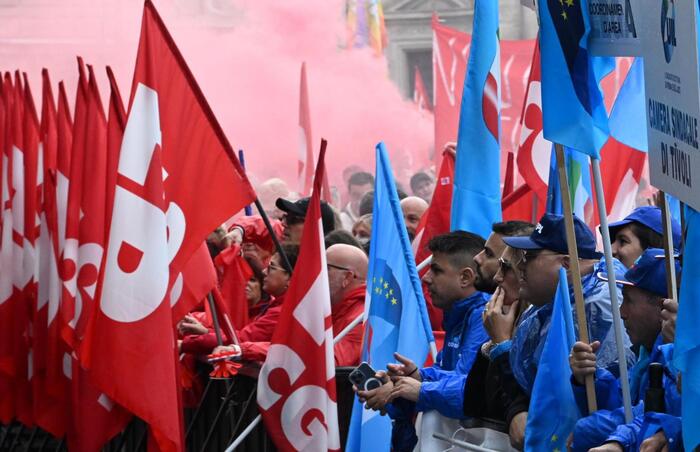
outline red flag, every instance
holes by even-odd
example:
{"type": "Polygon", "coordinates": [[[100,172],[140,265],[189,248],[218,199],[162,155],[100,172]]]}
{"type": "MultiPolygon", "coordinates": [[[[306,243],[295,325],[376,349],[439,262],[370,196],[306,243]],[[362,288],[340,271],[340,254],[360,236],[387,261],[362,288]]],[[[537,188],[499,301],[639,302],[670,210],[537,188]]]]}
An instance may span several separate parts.
{"type": "MultiPolygon", "coordinates": [[[[2,211],[2,235],[0,239],[0,268],[7,269],[14,268],[15,264],[14,259],[15,249],[12,206],[14,198],[14,187],[12,178],[13,159],[13,126],[15,105],[16,99],[10,74],[5,73],[2,89],[3,105],[2,114],[4,121],[2,125],[3,129],[2,167],[2,197],[0,207],[2,211]]],[[[0,276],[0,394],[12,394],[16,371],[14,350],[16,341],[14,317],[15,313],[15,297],[13,297],[13,287],[14,271],[1,271],[0,276]]],[[[15,401],[13,396],[0,397],[0,421],[7,424],[11,422],[15,415],[15,401]]]]}
{"type": "Polygon", "coordinates": [[[429,97],[421,74],[417,66],[415,66],[414,71],[414,92],[413,97],[414,103],[416,103],[421,113],[423,110],[432,111],[432,107],[431,102],[429,97]]]}
{"type": "Polygon", "coordinates": [[[544,139],[543,130],[541,91],[540,58],[539,45],[536,44],[533,54],[528,85],[520,117],[520,145],[518,150],[517,161],[518,169],[525,182],[535,194],[538,204],[543,212],[546,205],[550,160],[552,143],[544,139]]]}
{"type": "Polygon", "coordinates": [[[151,2],[146,0],[131,96],[130,108],[121,148],[109,237],[99,295],[99,309],[95,310],[83,348],[92,377],[109,396],[150,425],[161,448],[180,450],[184,448],[176,368],[174,334],[170,290],[195,252],[213,229],[254,199],[254,193],[193,77],[151,2]]]}
{"type": "MultiPolygon", "coordinates": [[[[37,251],[39,263],[38,272],[38,291],[37,304],[33,326],[33,373],[34,413],[37,425],[57,437],[63,437],[66,429],[66,413],[69,409],[64,394],[56,394],[57,382],[48,382],[49,354],[49,336],[48,323],[50,306],[56,306],[61,287],[58,275],[58,248],[57,237],[58,231],[56,207],[56,195],[55,176],[57,164],[58,133],[56,107],[48,72],[45,68],[42,72],[43,87],[42,92],[41,138],[42,152],[39,156],[40,161],[38,175],[43,186],[40,209],[40,231],[37,242],[37,251]]],[[[58,369],[53,369],[52,377],[56,376],[58,369]]]]}
{"type": "MultiPolygon", "coordinates": [[[[459,119],[460,107],[471,37],[467,34],[441,24],[435,15],[432,22],[433,34],[433,62],[435,145],[435,149],[442,149],[447,142],[456,141],[459,119]]],[[[504,159],[507,152],[516,150],[519,143],[517,133],[519,129],[517,124],[525,90],[527,74],[530,66],[532,51],[535,40],[500,40],[501,62],[501,94],[502,98],[501,109],[501,151],[504,159]]]]}
{"type": "Polygon", "coordinates": [[[299,258],[303,271],[297,271],[293,274],[283,307],[266,358],[259,375],[257,400],[267,429],[279,450],[340,450],[340,445],[338,428],[330,296],[320,209],[320,194],[324,168],[325,146],[322,146],[315,174],[313,191],[304,225],[299,258]]]}
{"type": "Polygon", "coordinates": [[[300,87],[299,120],[300,135],[298,168],[299,188],[300,193],[305,196],[310,193],[313,175],[313,168],[314,156],[312,146],[311,124],[306,71],[306,65],[304,61],[301,66],[300,87]]]}
{"type": "Polygon", "coordinates": [[[65,244],[66,216],[68,197],[68,177],[70,173],[70,158],[72,138],[72,123],[69,106],[63,82],[59,82],[58,104],[55,121],[56,133],[56,159],[55,168],[47,168],[45,183],[45,197],[47,209],[47,220],[52,249],[55,253],[57,264],[56,273],[51,272],[48,284],[48,304],[47,321],[48,325],[47,352],[47,390],[52,396],[67,402],[70,385],[70,381],[66,373],[64,363],[71,364],[71,350],[61,338],[62,318],[59,314],[63,289],[63,283],[60,275],[61,257],[65,244]]]}
{"type": "MultiPolygon", "coordinates": [[[[66,205],[64,241],[59,270],[63,286],[59,311],[60,319],[61,336],[71,350],[76,350],[78,341],[75,331],[76,323],[76,304],[79,300],[77,280],[79,271],[79,249],[81,206],[83,187],[83,162],[85,154],[85,145],[88,134],[87,125],[87,113],[89,93],[88,81],[84,73],[83,60],[78,56],[79,82],[76,90],[75,113],[71,137],[70,166],[68,176],[66,205]]],[[[59,179],[59,195],[62,188],[59,179]]],[[[61,162],[59,162],[59,171],[61,171],[61,162]]],[[[91,247],[95,252],[98,248],[91,247]]]]}
{"type": "Polygon", "coordinates": [[[245,293],[245,288],[248,281],[252,276],[253,272],[247,262],[241,254],[241,249],[240,245],[233,245],[222,251],[215,259],[215,263],[221,272],[220,285],[221,294],[225,303],[223,303],[223,312],[228,315],[234,326],[238,329],[243,328],[249,321],[249,308],[245,293]]]}
{"type": "Polygon", "coordinates": [[[503,184],[502,193],[502,199],[505,199],[509,194],[513,192],[514,188],[515,179],[514,156],[514,152],[508,152],[507,159],[505,176],[503,184]]]}
{"type": "MultiPolygon", "coordinates": [[[[455,159],[454,152],[444,151],[434,193],[429,207],[422,217],[417,230],[416,236],[413,241],[414,253],[417,265],[421,263],[431,255],[428,244],[433,237],[450,232],[450,218],[453,188],[455,159]]],[[[442,330],[443,311],[433,306],[427,286],[423,285],[423,291],[426,296],[427,308],[433,330],[442,330]]],[[[420,272],[421,278],[428,270],[428,266],[420,272]]]]}
{"type": "MultiPolygon", "coordinates": [[[[539,213],[533,219],[533,204],[534,195],[530,187],[526,184],[522,184],[506,197],[502,201],[502,213],[503,221],[517,220],[531,222],[536,222],[540,215],[539,213]]],[[[538,210],[544,211],[545,206],[538,205],[538,210]]]]}

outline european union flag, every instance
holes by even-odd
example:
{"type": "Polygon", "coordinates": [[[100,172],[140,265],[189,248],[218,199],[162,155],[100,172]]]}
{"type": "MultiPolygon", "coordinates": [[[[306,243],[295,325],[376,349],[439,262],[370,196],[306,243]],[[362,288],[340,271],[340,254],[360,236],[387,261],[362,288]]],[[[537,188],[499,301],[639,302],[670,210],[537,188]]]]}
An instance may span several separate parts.
{"type": "Polygon", "coordinates": [[[673,364],[682,374],[682,430],[685,450],[693,450],[700,445],[700,392],[700,337],[697,333],[697,324],[700,317],[700,213],[691,208],[686,206],[686,221],[687,233],[683,255],[683,275],[681,282],[679,309],[677,320],[673,364]]]}
{"type": "Polygon", "coordinates": [[[500,150],[499,146],[501,97],[500,80],[500,58],[498,28],[498,0],[475,0],[472,40],[461,106],[451,216],[451,229],[469,231],[485,237],[490,236],[492,223],[501,221],[500,150]]]}
{"type": "Polygon", "coordinates": [[[614,67],[614,60],[610,58],[589,57],[587,46],[587,39],[589,31],[588,16],[582,13],[588,8],[587,0],[543,0],[538,3],[540,22],[540,34],[543,122],[545,138],[555,143],[559,143],[598,158],[600,149],[608,139],[609,132],[607,118],[602,95],[597,82],[605,73],[614,67]]]}
{"type": "Polygon", "coordinates": [[[566,451],[566,439],[572,431],[576,422],[580,417],[570,382],[571,374],[568,359],[569,353],[575,341],[575,337],[566,271],[561,267],[559,274],[559,285],[555,296],[551,322],[538,367],[529,407],[525,435],[525,451],[566,451]]]}
{"type": "MultiPolygon", "coordinates": [[[[379,142],[376,151],[376,172],[372,229],[365,313],[366,319],[363,346],[363,358],[376,370],[385,369],[387,364],[394,362],[393,353],[397,351],[420,365],[425,361],[430,343],[434,341],[419,279],[405,226],[392,172],[384,144],[379,142]]],[[[391,420],[375,411],[365,410],[356,399],[354,404],[346,451],[389,450],[391,437],[391,420]]]]}

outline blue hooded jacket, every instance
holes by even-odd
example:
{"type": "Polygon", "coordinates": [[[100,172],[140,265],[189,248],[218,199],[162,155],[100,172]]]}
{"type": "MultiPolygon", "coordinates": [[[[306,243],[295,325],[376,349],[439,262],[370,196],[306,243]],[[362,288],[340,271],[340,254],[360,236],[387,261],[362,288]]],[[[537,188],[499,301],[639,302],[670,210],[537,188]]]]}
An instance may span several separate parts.
{"type": "Polygon", "coordinates": [[[438,354],[434,365],[419,370],[422,381],[418,400],[416,404],[403,399],[397,399],[386,407],[389,415],[394,421],[392,432],[392,448],[396,451],[412,450],[417,441],[412,417],[416,411],[436,410],[447,417],[463,419],[464,383],[482,344],[488,340],[488,335],[483,327],[482,316],[483,309],[489,298],[489,294],[478,291],[465,299],[456,302],[450,310],[445,312],[443,319],[443,327],[445,331],[445,338],[443,348],[438,354]]]}
{"type": "MultiPolygon", "coordinates": [[[[634,420],[629,424],[625,423],[620,380],[605,369],[597,369],[595,377],[596,396],[599,410],[591,415],[580,419],[575,426],[572,449],[576,451],[589,449],[610,441],[615,441],[621,444],[625,450],[638,450],[643,440],[663,429],[669,443],[669,450],[681,450],[682,445],[681,434],[681,400],[677,385],[677,372],[672,366],[673,344],[663,344],[663,338],[659,334],[650,353],[641,346],[639,362],[630,371],[629,378],[634,420]],[[664,375],[663,382],[665,399],[666,413],[644,413],[644,397],[649,384],[648,367],[651,362],[661,363],[664,367],[664,375]]],[[[571,380],[579,409],[586,413],[586,403],[585,388],[571,380]]]]}
{"type": "MultiPolygon", "coordinates": [[[[586,317],[590,339],[602,342],[597,354],[597,366],[611,370],[616,376],[618,373],[618,363],[613,324],[611,302],[609,292],[608,283],[600,280],[596,275],[600,273],[606,274],[604,257],[594,265],[592,272],[582,277],[582,283],[586,317]]],[[[533,386],[539,361],[551,321],[553,304],[549,303],[543,306],[530,308],[523,313],[511,343],[509,357],[514,377],[529,396],[533,386]]],[[[626,359],[628,367],[635,363],[635,359],[628,336],[625,332],[623,336],[626,346],[626,359]]],[[[618,260],[614,259],[615,272],[624,272],[625,268],[618,260]]],[[[578,327],[575,309],[573,313],[575,330],[578,338],[578,327]]],[[[569,294],[573,309],[574,303],[574,296],[569,294]]],[[[620,286],[618,284],[618,299],[621,300],[620,286]]]]}

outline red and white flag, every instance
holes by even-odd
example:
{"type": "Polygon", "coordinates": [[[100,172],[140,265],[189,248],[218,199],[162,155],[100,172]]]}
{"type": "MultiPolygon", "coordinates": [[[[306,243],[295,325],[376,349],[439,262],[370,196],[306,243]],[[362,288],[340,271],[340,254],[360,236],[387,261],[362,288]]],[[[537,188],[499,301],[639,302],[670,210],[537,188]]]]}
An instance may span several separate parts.
{"type": "Polygon", "coordinates": [[[417,65],[414,69],[414,90],[413,99],[415,104],[417,105],[420,112],[427,111],[432,112],[432,107],[431,102],[429,97],[421,74],[417,65]]]}
{"type": "Polygon", "coordinates": [[[210,232],[254,199],[255,195],[222,131],[187,66],[151,2],[146,0],[127,122],[121,147],[106,255],[98,293],[99,309],[95,309],[85,340],[83,350],[94,381],[114,400],[149,424],[161,449],[184,450],[176,361],[175,341],[171,306],[176,303],[171,290],[192,257],[210,232]]]}
{"type": "Polygon", "coordinates": [[[313,174],[314,155],[312,145],[311,123],[310,114],[308,89],[307,84],[306,66],[305,62],[301,65],[300,86],[299,109],[299,135],[298,168],[299,190],[300,194],[304,196],[308,195],[311,189],[313,174]]]}
{"type": "Polygon", "coordinates": [[[519,171],[525,182],[531,189],[537,198],[538,206],[546,206],[547,192],[552,144],[544,138],[543,131],[540,60],[539,44],[536,44],[534,49],[528,85],[520,119],[520,143],[516,160],[519,171]]]}
{"type": "MultiPolygon", "coordinates": [[[[13,127],[16,98],[11,76],[6,73],[3,80],[2,93],[2,116],[3,120],[2,149],[2,195],[0,207],[2,214],[2,234],[0,238],[0,268],[10,269],[15,267],[15,248],[12,205],[15,192],[13,182],[13,127]]],[[[15,298],[13,294],[13,271],[1,271],[0,276],[0,394],[13,394],[16,371],[15,354],[15,344],[16,340],[14,316],[15,312],[15,298]]],[[[13,396],[0,397],[0,421],[4,423],[10,423],[15,415],[15,400],[13,396]]]]}
{"type": "Polygon", "coordinates": [[[333,338],[329,287],[320,208],[320,194],[324,169],[325,146],[322,146],[315,174],[313,191],[304,225],[299,258],[303,271],[298,271],[293,274],[282,311],[265,360],[259,375],[257,400],[265,425],[277,448],[284,451],[303,450],[340,450],[337,410],[333,338]]]}

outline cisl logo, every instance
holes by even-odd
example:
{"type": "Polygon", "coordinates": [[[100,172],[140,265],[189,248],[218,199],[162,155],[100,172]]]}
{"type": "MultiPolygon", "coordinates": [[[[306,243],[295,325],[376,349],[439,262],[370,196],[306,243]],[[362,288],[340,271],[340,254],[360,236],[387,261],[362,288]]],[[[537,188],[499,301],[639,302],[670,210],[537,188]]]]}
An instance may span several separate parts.
{"type": "Polygon", "coordinates": [[[667,63],[671,62],[673,51],[676,46],[675,23],[675,5],[674,0],[663,0],[661,10],[661,33],[665,59],[667,63]]]}

